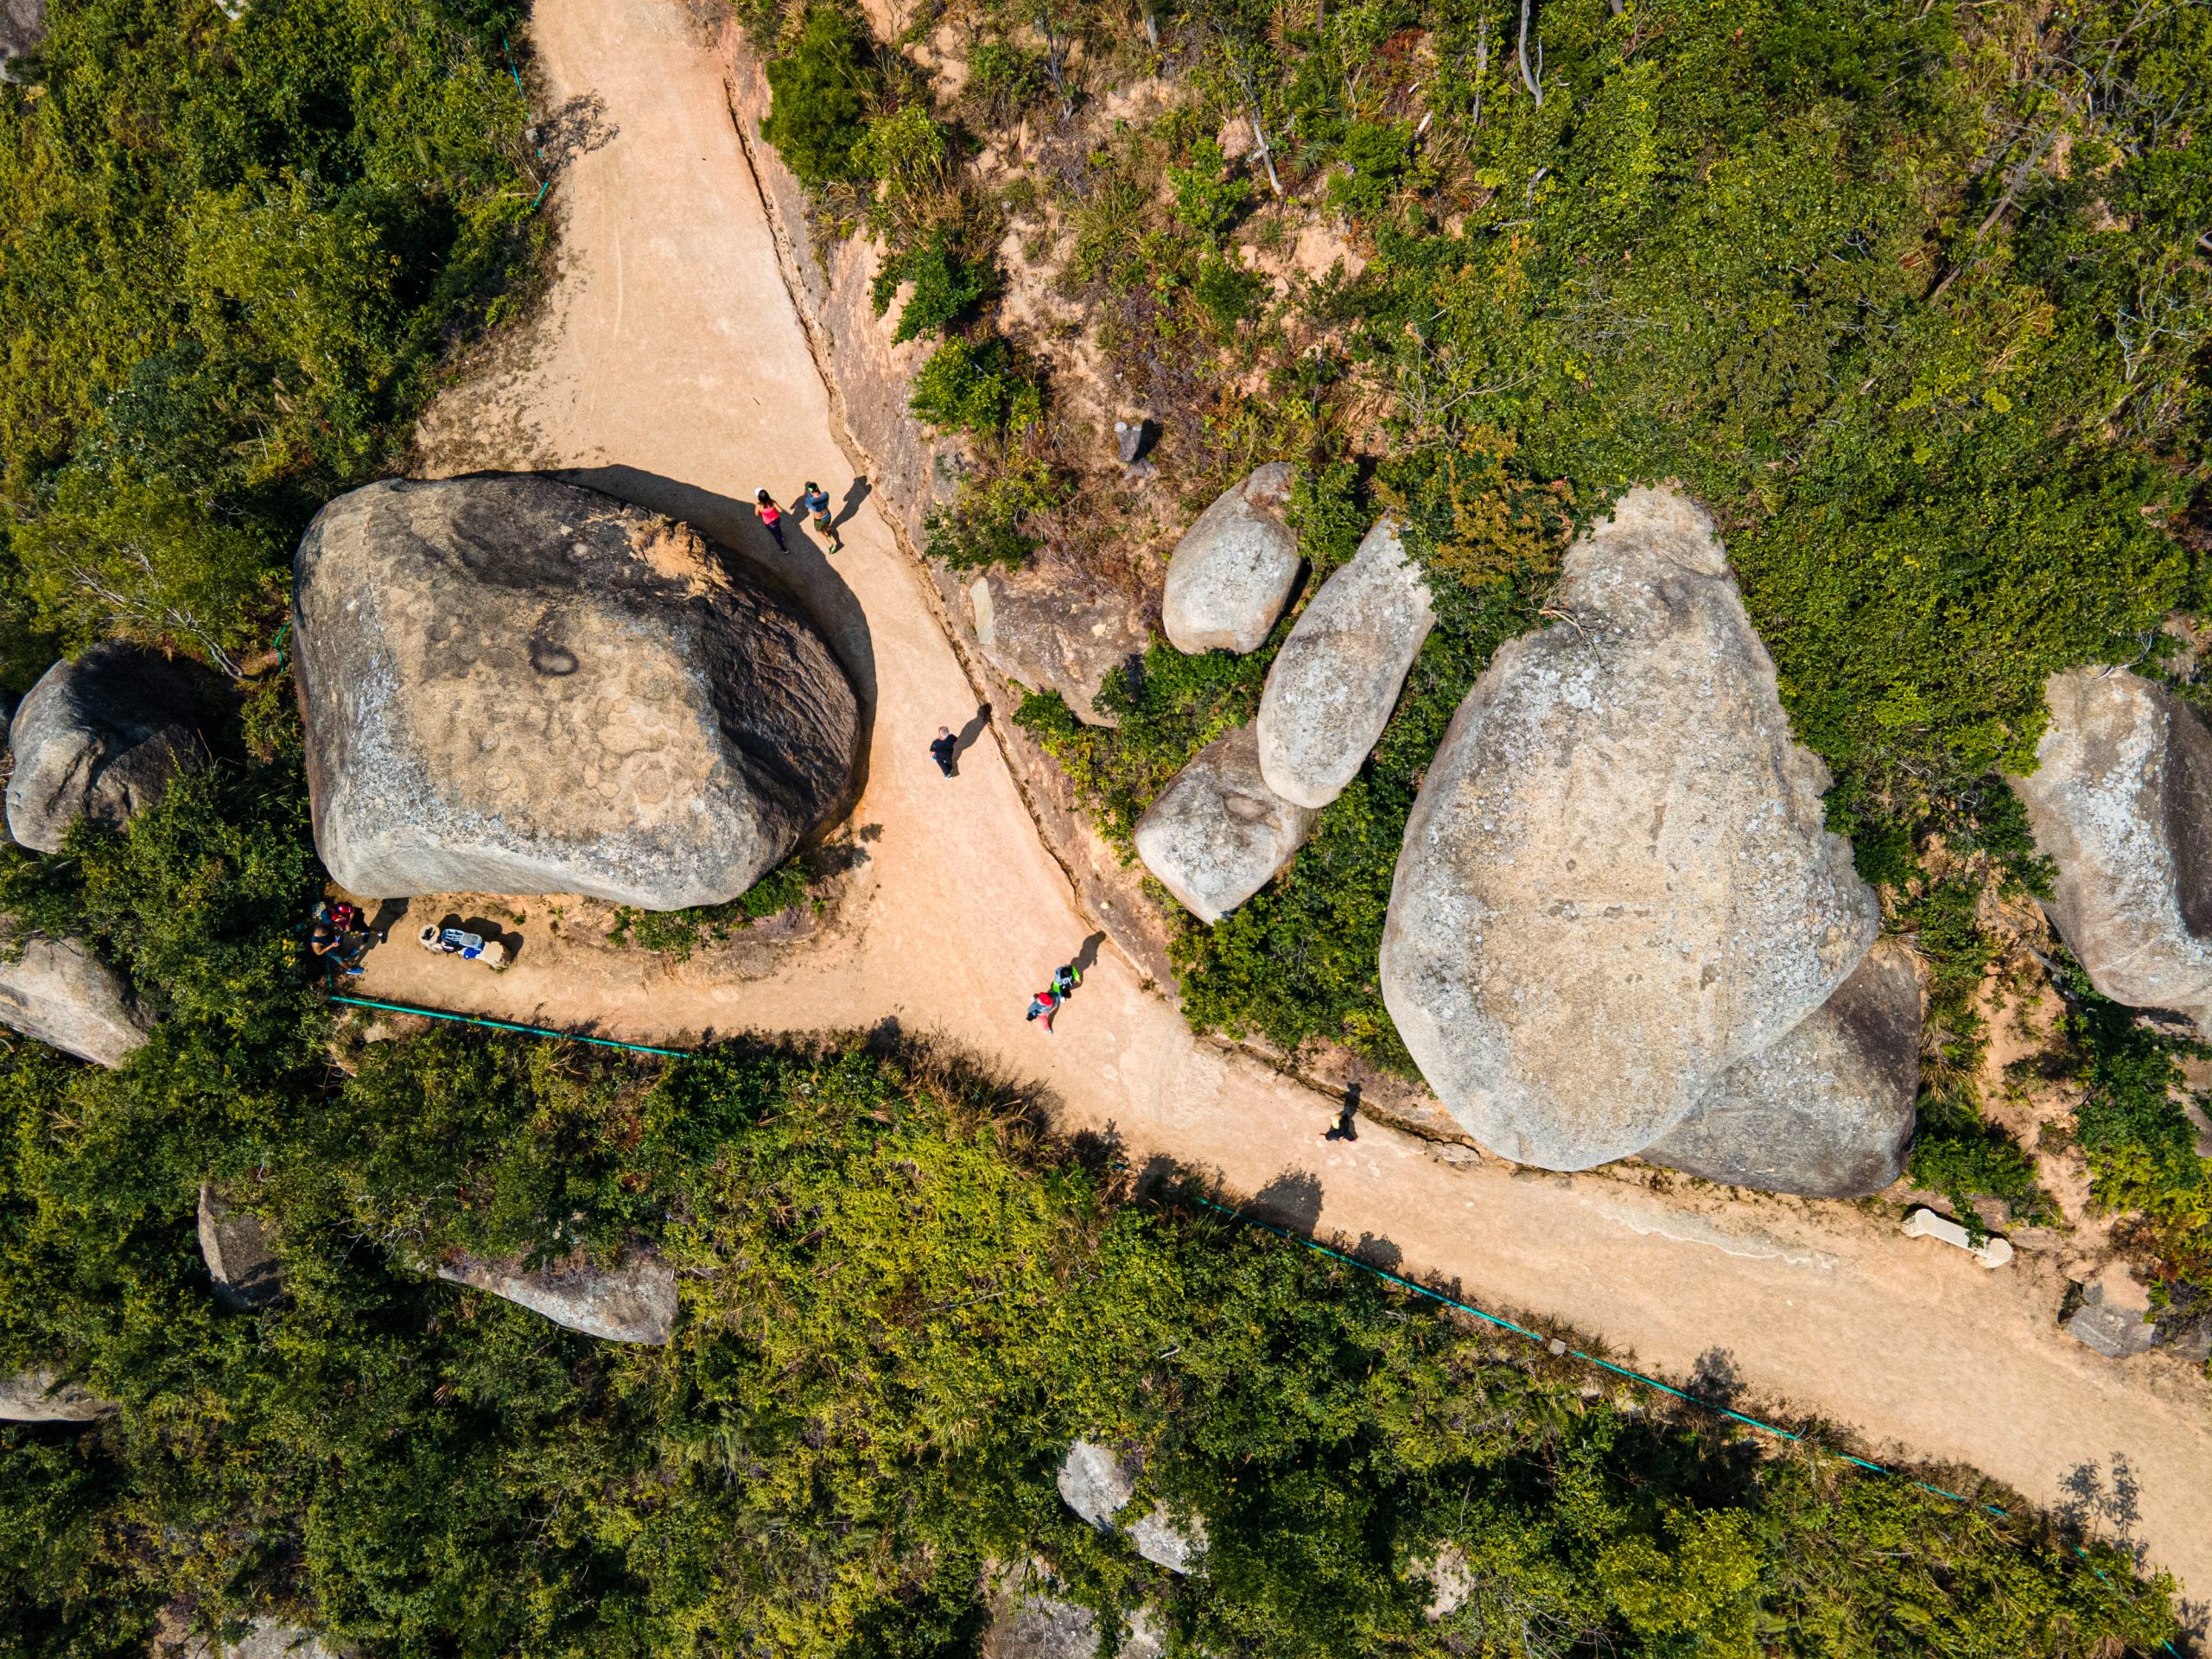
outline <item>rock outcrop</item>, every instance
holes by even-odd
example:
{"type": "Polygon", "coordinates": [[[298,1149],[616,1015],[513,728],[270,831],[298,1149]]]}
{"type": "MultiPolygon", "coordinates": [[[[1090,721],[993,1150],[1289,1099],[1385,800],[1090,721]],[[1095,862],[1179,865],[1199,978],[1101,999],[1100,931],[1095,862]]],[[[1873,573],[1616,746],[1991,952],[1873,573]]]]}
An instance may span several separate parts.
{"type": "Polygon", "coordinates": [[[2037,848],[2056,866],[2047,912],[2100,993],[2130,1006],[2177,1011],[2212,1034],[2212,732],[2196,711],[2163,687],[2123,671],[2084,670],[2053,676],[2044,686],[2050,722],[2038,745],[2037,771],[2012,781],[2026,807],[2037,848]]]}
{"type": "Polygon", "coordinates": [[[60,852],[67,831],[81,817],[118,827],[158,798],[179,770],[203,760],[205,753],[192,721],[194,696],[183,673],[160,654],[118,641],[106,641],[51,667],[24,697],[9,727],[15,768],[5,793],[9,832],[19,843],[44,853],[60,852]]]}
{"type": "Polygon", "coordinates": [[[2084,1288],[2081,1303],[2063,1327],[2070,1337],[2107,1358],[2121,1359],[2148,1351],[2158,1344],[2159,1333],[2150,1315],[2150,1299],[2145,1287],[2124,1263],[2114,1262],[2084,1288]]]}
{"type": "Polygon", "coordinates": [[[1162,624],[1169,641],[1180,652],[1193,654],[1217,649],[1243,654],[1261,646],[1289,600],[1301,562],[1296,537],[1282,518],[1292,476],[1288,465],[1278,462],[1261,467],[1217,499],[1182,537],[1171,557],[1162,598],[1162,624]]]}
{"type": "Polygon", "coordinates": [[[272,1247],[265,1222],[254,1212],[235,1209],[210,1185],[203,1184],[200,1191],[197,1221],[199,1240],[218,1302],[234,1311],[251,1311],[273,1304],[283,1294],[281,1264],[272,1247]]]}
{"type": "Polygon", "coordinates": [[[1751,628],[1707,515],[1680,494],[1639,488],[1571,547],[1554,605],[1574,620],[1503,645],[1454,715],[1412,811],[1396,871],[1381,955],[1382,993],[1429,1085],[1472,1136],[1509,1159],[1560,1169],[1584,1168],[1649,1147],[1696,1109],[1726,1071],[1782,1039],[1828,998],[1866,956],[1878,927],[1875,897],[1853,870],[1849,844],[1823,829],[1824,767],[1791,739],[1770,658],[1751,628]]]}
{"type": "Polygon", "coordinates": [[[1285,801],[1268,786],[1260,769],[1256,736],[1248,725],[1239,728],[1202,749],[1153,803],[1134,830],[1135,847],[1147,868],[1192,913],[1211,925],[1251,897],[1290,861],[1312,830],[1314,810],[1285,801]]]}
{"type": "Polygon", "coordinates": [[[992,569],[969,584],[969,595],[976,640],[992,665],[1008,680],[1033,690],[1057,690],[1084,724],[1111,726],[1119,722],[1096,708],[1095,702],[1109,671],[1141,658],[1149,639],[1140,609],[1123,596],[1090,587],[1067,569],[1040,565],[1015,572],[992,569]]]}
{"type": "Polygon", "coordinates": [[[58,1382],[53,1370],[35,1368],[29,1371],[0,1375],[0,1421],[35,1422],[87,1422],[112,1414],[122,1409],[118,1403],[104,1400],[76,1384],[58,1382]]]}
{"type": "Polygon", "coordinates": [[[334,878],[352,892],[383,897],[448,892],[577,893],[654,910],[719,903],[743,893],[849,798],[861,734],[852,683],[810,622],[685,525],[550,478],[524,475],[377,483],[333,500],[311,524],[297,553],[294,628],[317,848],[334,878]]]}
{"type": "Polygon", "coordinates": [[[1123,1456],[1099,1443],[1084,1439],[1072,1444],[1056,1478],[1058,1490],[1072,1511],[1100,1531],[1122,1530],[1140,1555],[1181,1575],[1197,1573],[1207,1541],[1203,1518],[1193,1517],[1187,1526],[1179,1523],[1163,1504],[1155,1504],[1144,1516],[1124,1526],[1117,1519],[1134,1497],[1141,1461],[1123,1456]]]}
{"type": "Polygon", "coordinates": [[[1728,1069],[1681,1125],[1642,1154],[1643,1159],[1713,1180],[1815,1198],[1854,1198],[1880,1192],[1902,1176],[1914,1127],[1922,1014],[1920,987],[1910,954],[1899,944],[1879,940],[1863,962],[1826,1002],[1771,1046],[1728,1069]]]}
{"type": "Polygon", "coordinates": [[[43,45],[46,31],[46,0],[0,0],[0,82],[13,79],[13,60],[36,53],[43,45]]]}
{"type": "Polygon", "coordinates": [[[338,1659],[319,1633],[264,1615],[249,1621],[243,1634],[232,1643],[198,1636],[188,1640],[181,1650],[180,1659],[338,1659]]]}
{"type": "Polygon", "coordinates": [[[565,1327],[604,1340],[664,1346],[670,1341],[678,1306],[675,1271],[654,1253],[639,1250],[614,1268],[596,1267],[581,1255],[542,1268],[528,1268],[519,1257],[486,1261],[463,1255],[436,1266],[437,1277],[511,1300],[565,1327]]]}
{"type": "MultiPolygon", "coordinates": [[[[1099,1640],[1098,1620],[1092,1610],[1056,1597],[1039,1587],[1025,1587],[1006,1598],[981,1643],[982,1659],[1096,1659],[1099,1640]]],[[[1152,1608],[1145,1605],[1129,1615],[1116,1651],[1117,1659],[1159,1659],[1165,1651],[1164,1637],[1152,1608]]]]}
{"type": "Polygon", "coordinates": [[[118,1067],[146,1039],[150,1027],[122,976],[79,941],[34,936],[21,940],[21,953],[10,959],[17,941],[0,925],[0,1022],[51,1046],[110,1068],[118,1067]]]}
{"type": "Polygon", "coordinates": [[[1425,579],[1403,547],[1397,524],[1387,517],[1370,529],[1352,560],[1330,575],[1301,613],[1270,667],[1255,724],[1262,770],[1270,788],[1287,801],[1316,809],[1330,804],[1355,777],[1388,722],[1406,677],[1436,620],[1425,579]]]}

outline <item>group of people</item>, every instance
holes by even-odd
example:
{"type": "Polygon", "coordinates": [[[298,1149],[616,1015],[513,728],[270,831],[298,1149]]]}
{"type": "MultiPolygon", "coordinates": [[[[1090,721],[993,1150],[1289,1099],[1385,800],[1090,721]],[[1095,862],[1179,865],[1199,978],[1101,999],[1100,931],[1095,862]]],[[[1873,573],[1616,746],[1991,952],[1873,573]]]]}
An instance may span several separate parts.
{"type": "MultiPolygon", "coordinates": [[[[830,552],[842,551],[842,539],[832,508],[831,498],[816,481],[807,480],[797,505],[810,516],[815,531],[829,538],[830,552]]],[[[780,549],[787,549],[781,508],[766,487],[756,489],[755,512],[780,549]]]]}
{"type": "Polygon", "coordinates": [[[357,907],[348,901],[325,899],[318,901],[310,915],[308,934],[308,949],[333,976],[359,976],[365,971],[359,962],[373,941],[357,907]]]}
{"type": "Polygon", "coordinates": [[[1052,1034],[1054,1016],[1082,982],[1082,969],[1073,963],[1055,969],[1050,985],[1034,995],[1029,1006],[1027,1018],[1033,1022],[1041,1020],[1046,1033],[1052,1034]]]}

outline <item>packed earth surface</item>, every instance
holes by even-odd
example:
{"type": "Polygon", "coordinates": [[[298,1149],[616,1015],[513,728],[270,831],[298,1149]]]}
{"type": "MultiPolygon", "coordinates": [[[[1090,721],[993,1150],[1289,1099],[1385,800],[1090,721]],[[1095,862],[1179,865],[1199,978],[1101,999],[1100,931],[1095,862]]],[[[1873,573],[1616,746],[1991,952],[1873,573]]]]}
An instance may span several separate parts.
{"type": "MultiPolygon", "coordinates": [[[[1193,1035],[1168,997],[1092,926],[993,739],[969,744],[949,779],[928,750],[940,728],[963,728],[982,698],[950,639],[938,594],[869,493],[867,461],[848,448],[791,300],[756,168],[726,96],[727,41],[707,40],[677,0],[540,0],[531,31],[553,103],[588,102],[600,130],[551,194],[563,228],[560,276],[537,322],[431,408],[419,431],[422,474],[544,470],[688,524],[751,560],[806,608],[855,687],[867,738],[861,791],[845,828],[861,860],[832,925],[798,950],[755,954],[744,974],[591,950],[553,925],[560,907],[529,902],[524,947],[505,973],[410,948],[405,927],[369,955],[359,995],[675,1046],[731,1033],[883,1027],[948,1036],[1036,1084],[1064,1129],[1114,1135],[1132,1164],[1160,1155],[1206,1173],[1279,1218],[1441,1282],[1475,1303],[1564,1319],[1648,1368],[1688,1376],[1706,1356],[1724,1356],[1747,1393],[1836,1423],[1868,1451],[1974,1464],[2044,1503],[2061,1503],[2081,1466],[2123,1457],[2139,1484],[2140,1537],[2190,1593],[2212,1585],[2212,1393],[2200,1374],[2159,1353],[2115,1366],[2059,1329],[2060,1268],[2031,1252],[1996,1273],[1868,1208],[1724,1193],[1635,1166],[1573,1176],[1515,1168],[1375,1124],[1351,1141],[1319,1140],[1340,1103],[1236,1049],[1193,1035]],[[836,552],[791,518],[779,547],[749,511],[756,488],[789,503],[810,479],[853,504],[836,552]],[[1088,976],[1049,1035],[1022,1014],[1056,964],[1090,958],[1088,976]]],[[[416,901],[433,921],[445,898],[416,901]]]]}

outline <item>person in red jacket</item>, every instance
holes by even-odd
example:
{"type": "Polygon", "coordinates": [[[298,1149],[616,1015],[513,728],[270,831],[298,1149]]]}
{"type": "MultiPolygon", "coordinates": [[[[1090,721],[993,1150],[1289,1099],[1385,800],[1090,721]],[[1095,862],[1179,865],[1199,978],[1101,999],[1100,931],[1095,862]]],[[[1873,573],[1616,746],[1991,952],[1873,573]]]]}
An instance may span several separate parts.
{"type": "Polygon", "coordinates": [[[1041,1019],[1046,1034],[1052,1034],[1053,1017],[1062,1005],[1063,998],[1053,990],[1046,989],[1035,993],[1027,1013],[1027,1019],[1033,1021],[1041,1019]]]}

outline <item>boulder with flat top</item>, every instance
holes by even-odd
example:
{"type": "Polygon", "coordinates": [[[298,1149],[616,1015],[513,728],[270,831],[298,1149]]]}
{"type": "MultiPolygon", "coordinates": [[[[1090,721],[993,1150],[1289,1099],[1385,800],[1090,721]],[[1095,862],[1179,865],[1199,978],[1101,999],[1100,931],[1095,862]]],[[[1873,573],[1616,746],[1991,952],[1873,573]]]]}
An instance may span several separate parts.
{"type": "Polygon", "coordinates": [[[1091,584],[1058,563],[1042,563],[1020,570],[991,569],[969,584],[969,597],[976,640],[988,661],[1009,681],[1034,691],[1057,691],[1084,725],[1115,726],[1118,719],[1099,709],[1095,702],[1110,671],[1138,663],[1150,640],[1141,607],[1118,593],[1091,584]]]}
{"type": "Polygon", "coordinates": [[[77,939],[17,935],[4,922],[0,922],[0,1022],[51,1046],[110,1068],[118,1067],[146,1039],[151,1026],[122,975],[77,939]]]}
{"type": "Polygon", "coordinates": [[[1641,1154],[1643,1160],[1719,1182],[1821,1198],[1854,1198],[1881,1192],[1903,1175],[1914,1128],[1922,1018],[1922,994],[1910,951],[1898,942],[1882,940],[1827,1001],[1772,1046],[1726,1071],[1686,1120],[1641,1154]]]}
{"type": "Polygon", "coordinates": [[[1133,840],[1146,868],[1194,915],[1211,925],[1249,899],[1293,859],[1310,832],[1316,813],[1281,798],[1268,787],[1259,769],[1256,738],[1249,725],[1237,728],[1200,751],[1160,795],[1137,823],[1133,840]]]}
{"type": "Polygon", "coordinates": [[[1298,538],[1283,520],[1292,474],[1288,464],[1276,462],[1261,467],[1216,499],[1182,537],[1171,557],[1161,601],[1163,630],[1177,650],[1192,654],[1217,649],[1247,654],[1262,645],[1288,602],[1300,565],[1298,538]]]}
{"type": "Polygon", "coordinates": [[[721,903],[743,893],[850,800],[861,741],[859,705],[847,674],[807,616],[687,525],[555,479],[521,475],[376,483],[336,499],[315,518],[297,552],[294,634],[317,849],[334,879],[350,892],[385,898],[459,891],[515,894],[576,893],[651,910],[721,903]]]}
{"type": "Polygon", "coordinates": [[[1357,775],[1392,715],[1404,680],[1436,620],[1425,576],[1406,551],[1396,521],[1385,517],[1368,532],[1352,559],[1329,576],[1300,614],[1269,668],[1255,724],[1261,769],[1271,790],[1287,801],[1315,810],[1330,804],[1357,775]]]}
{"type": "Polygon", "coordinates": [[[674,1269],[655,1252],[633,1249],[623,1261],[610,1268],[595,1265],[580,1251],[545,1266],[531,1268],[520,1257],[484,1260],[461,1254],[436,1266],[439,1278],[479,1289],[524,1306],[565,1327],[604,1340],[664,1346],[671,1340],[678,1300],[674,1269]]]}
{"type": "Polygon", "coordinates": [[[2125,671],[2084,669],[2050,677],[2044,688],[2050,721],[2037,746],[2036,771],[2011,781],[2025,806],[2037,849],[2056,866],[2047,914],[2099,992],[2123,1004],[2181,1013],[2212,1035],[2212,731],[2196,709],[2161,685],[2125,671]]]}
{"type": "Polygon", "coordinates": [[[24,696],[10,723],[9,739],[15,766],[5,792],[9,832],[17,842],[41,852],[59,853],[71,827],[82,817],[118,828],[159,798],[179,771],[203,761],[205,753],[194,721],[194,695],[184,673],[161,654],[120,641],[105,641],[51,667],[24,696]]]}
{"type": "Polygon", "coordinates": [[[1769,1048],[1826,1002],[1867,954],[1879,924],[1875,895],[1853,871],[1849,844],[1824,828],[1825,768],[1791,737],[1770,659],[1751,626],[1708,516],[1679,493],[1637,488],[1573,544],[1550,608],[1569,619],[1502,645],[1454,716],[1416,798],[1396,868],[1381,954],[1381,988],[1395,1025],[1433,1090],[1472,1137],[1509,1159],[1554,1169],[1582,1169],[1650,1147],[1699,1109],[1730,1069],[1769,1048]]]}

